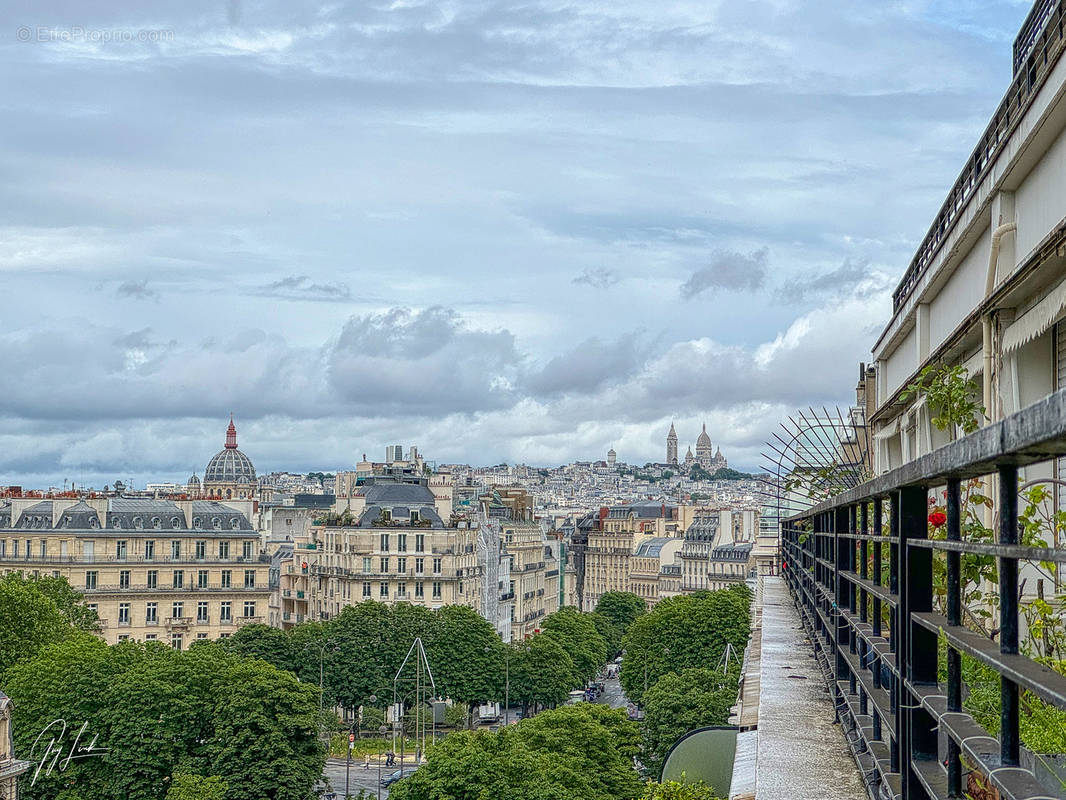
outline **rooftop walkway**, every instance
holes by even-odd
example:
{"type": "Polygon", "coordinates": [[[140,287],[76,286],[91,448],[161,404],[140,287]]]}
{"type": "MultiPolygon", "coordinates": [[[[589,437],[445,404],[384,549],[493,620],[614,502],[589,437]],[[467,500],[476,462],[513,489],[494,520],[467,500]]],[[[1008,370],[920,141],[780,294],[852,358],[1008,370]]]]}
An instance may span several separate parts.
{"type": "MultiPolygon", "coordinates": [[[[760,637],[757,659],[750,651],[745,678],[745,688],[758,686],[757,706],[745,697],[741,714],[744,727],[756,718],[755,741],[745,748],[738,741],[738,758],[735,766],[750,774],[754,767],[755,800],[798,800],[803,797],[824,800],[864,800],[867,796],[860,774],[838,725],[834,724],[833,705],[785,583],[780,577],[761,577],[756,603],[756,614],[761,614],[760,637]]],[[[735,790],[751,780],[739,781],[734,772],[734,795],[751,797],[749,793],[739,794],[735,790]]]]}

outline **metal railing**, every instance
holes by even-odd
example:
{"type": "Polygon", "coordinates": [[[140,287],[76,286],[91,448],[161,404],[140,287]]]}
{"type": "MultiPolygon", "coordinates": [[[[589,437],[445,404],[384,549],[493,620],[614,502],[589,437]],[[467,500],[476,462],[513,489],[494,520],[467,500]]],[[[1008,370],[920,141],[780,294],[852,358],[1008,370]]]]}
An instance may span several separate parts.
{"type": "Polygon", "coordinates": [[[1066,709],[1066,677],[1019,652],[1019,561],[1066,563],[1066,549],[1024,546],[1019,543],[1018,469],[1066,453],[1066,390],[1031,407],[782,522],[782,575],[786,577],[834,697],[838,716],[873,797],[925,800],[964,797],[964,773],[969,770],[982,774],[1004,800],[1057,797],[1021,765],[1020,692],[1028,692],[1059,709],[1066,709]],[[961,557],[995,557],[998,569],[998,642],[963,625],[961,557]],[[960,486],[964,480],[997,473],[999,525],[996,543],[965,541],[961,535],[960,486]],[[998,674],[1001,698],[999,736],[990,735],[963,707],[962,659],[965,655],[998,674]],[[946,486],[946,540],[929,539],[929,488],[946,486]],[[934,562],[941,557],[946,563],[945,616],[934,612],[934,562]],[[939,683],[942,642],[947,682],[939,683]],[[946,757],[941,762],[940,737],[946,737],[946,757]]]}
{"type": "Polygon", "coordinates": [[[1001,153],[1035,95],[1043,86],[1064,49],[1064,19],[1063,0],[1053,0],[1047,9],[1042,9],[1038,15],[1039,25],[1034,22],[1030,35],[1021,50],[1015,49],[1016,57],[1022,53],[1025,64],[1016,67],[1016,73],[1004,97],[967,161],[893,294],[893,311],[900,308],[934,259],[978,187],[1001,153]]]}

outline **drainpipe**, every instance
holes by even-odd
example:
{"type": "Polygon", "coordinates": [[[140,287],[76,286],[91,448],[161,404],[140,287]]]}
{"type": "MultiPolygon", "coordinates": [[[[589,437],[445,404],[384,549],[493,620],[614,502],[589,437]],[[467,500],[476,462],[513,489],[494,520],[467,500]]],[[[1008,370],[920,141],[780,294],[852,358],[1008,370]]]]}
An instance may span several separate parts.
{"type": "MultiPolygon", "coordinates": [[[[992,406],[992,369],[993,333],[991,312],[982,316],[983,399],[983,403],[988,421],[992,423],[995,419],[992,406]]],[[[993,232],[992,235],[984,299],[990,297],[995,287],[998,261],[1002,237],[1008,233],[1016,231],[1017,223],[1013,221],[999,225],[993,232]]]]}
{"type": "MultiPolygon", "coordinates": [[[[993,348],[993,332],[992,313],[988,312],[982,316],[983,403],[988,424],[993,423],[998,415],[993,409],[992,382],[993,348]]],[[[995,287],[1001,240],[1004,235],[1016,231],[1016,221],[1001,224],[993,231],[992,236],[984,297],[986,301],[991,295],[995,287]]],[[[984,478],[986,496],[996,497],[996,476],[984,478]]],[[[993,528],[994,522],[993,509],[987,506],[984,509],[984,523],[986,528],[993,528]]]]}

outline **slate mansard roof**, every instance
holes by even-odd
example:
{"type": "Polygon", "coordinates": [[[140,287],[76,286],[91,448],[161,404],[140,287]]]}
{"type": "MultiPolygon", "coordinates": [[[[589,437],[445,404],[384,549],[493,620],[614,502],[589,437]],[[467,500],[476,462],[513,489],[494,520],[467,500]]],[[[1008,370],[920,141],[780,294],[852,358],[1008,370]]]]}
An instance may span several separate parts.
{"type": "Polygon", "coordinates": [[[0,507],[0,529],[31,530],[48,529],[95,530],[162,530],[177,531],[200,530],[254,531],[253,526],[243,513],[222,503],[214,501],[191,501],[191,528],[184,509],[176,503],[164,500],[113,498],[108,501],[105,521],[101,520],[97,509],[83,501],[65,508],[53,527],[53,502],[49,500],[42,501],[23,510],[16,522],[12,525],[10,504],[0,507]]]}

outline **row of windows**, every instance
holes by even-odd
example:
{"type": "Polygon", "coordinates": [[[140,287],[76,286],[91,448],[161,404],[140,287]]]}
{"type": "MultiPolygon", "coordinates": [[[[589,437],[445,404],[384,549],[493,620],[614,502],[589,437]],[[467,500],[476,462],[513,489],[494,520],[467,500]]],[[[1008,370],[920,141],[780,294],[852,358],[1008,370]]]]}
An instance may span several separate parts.
{"type": "MultiPolygon", "coordinates": [[[[179,650],[183,649],[184,636],[181,634],[173,634],[171,637],[171,646],[179,650]]],[[[144,635],[144,641],[158,641],[157,634],[149,633],[144,635]]],[[[209,638],[207,632],[201,632],[196,635],[196,640],[206,640],[209,638]]],[[[121,634],[117,637],[119,642],[127,642],[130,638],[129,634],[121,634]]],[[[219,638],[227,638],[230,634],[226,633],[222,633],[219,638]]]]}
{"type": "MultiPolygon", "coordinates": [[[[398,533],[394,534],[386,533],[381,533],[379,539],[380,551],[385,552],[391,552],[391,543],[395,542],[396,548],[396,552],[403,553],[408,552],[408,533],[398,533]]],[[[425,534],[414,534],[414,548],[413,552],[425,552],[425,534]]],[[[412,511],[412,521],[417,521],[417,511],[412,511]]]]}
{"type": "MultiPolygon", "coordinates": [[[[390,582],[383,581],[378,583],[378,597],[387,599],[390,595],[390,582]]],[[[442,596],[442,582],[434,580],[431,584],[431,598],[439,600],[442,596]]],[[[425,586],[423,581],[413,582],[413,597],[422,599],[425,595],[425,586]]],[[[395,596],[399,598],[407,597],[407,582],[400,581],[396,583],[395,596]]],[[[362,585],[362,597],[367,598],[372,598],[372,583],[366,580],[362,585]]]]}
{"type": "MultiPolygon", "coordinates": [[[[185,570],[176,569],[171,572],[171,583],[169,588],[178,589],[186,588],[185,570]]],[[[94,590],[99,588],[99,572],[95,570],[86,570],[85,575],[85,581],[84,586],[86,590],[94,590]]],[[[160,589],[159,578],[159,570],[146,570],[145,577],[145,589],[160,589]]],[[[196,575],[196,582],[195,587],[202,589],[210,588],[208,570],[197,570],[196,575]]],[[[219,588],[233,588],[233,570],[221,570],[219,588]]],[[[118,589],[131,589],[131,570],[120,570],[118,589]]],[[[256,582],[256,570],[244,570],[243,585],[245,589],[255,588],[256,582]]],[[[189,588],[194,588],[190,579],[189,588]]]]}
{"type": "MultiPolygon", "coordinates": [[[[115,544],[115,556],[117,560],[124,560],[130,557],[131,549],[127,540],[117,540],[115,544]]],[[[153,560],[157,553],[157,542],[153,540],[145,540],[141,550],[144,560],[153,560]]],[[[197,560],[207,560],[207,542],[203,540],[194,541],[192,557],[197,560]]],[[[217,541],[217,560],[229,560],[231,556],[231,541],[217,541]]],[[[170,543],[170,560],[181,560],[183,553],[183,541],[173,539],[170,543]]],[[[255,543],[250,540],[242,541],[242,556],[246,561],[255,557],[255,543]]],[[[83,556],[92,559],[95,554],[95,540],[82,541],[83,556]]],[[[25,539],[24,557],[31,560],[34,556],[33,539],[25,539]]],[[[10,549],[13,558],[19,558],[21,540],[11,539],[10,549]]],[[[41,559],[47,556],[47,539],[39,539],[37,551],[41,559]]],[[[7,557],[8,541],[0,538],[0,558],[7,557]]],[[[60,540],[60,554],[63,558],[69,555],[67,540],[60,540]]]]}
{"type": "MultiPolygon", "coordinates": [[[[415,574],[424,574],[425,566],[425,558],[417,557],[413,559],[415,574]]],[[[398,573],[406,573],[408,566],[408,558],[400,556],[396,560],[396,568],[398,573]]],[[[373,573],[373,557],[362,557],[362,573],[373,573]]],[[[390,557],[379,557],[379,572],[384,573],[390,572],[390,557]]],[[[441,574],[443,559],[435,556],[432,560],[433,574],[441,574]]]]}
{"type": "MultiPolygon", "coordinates": [[[[159,604],[155,602],[146,602],[144,609],[144,624],[149,625],[159,624],[159,604]]],[[[220,601],[218,612],[218,619],[220,623],[231,623],[233,619],[233,605],[231,601],[220,601]]],[[[210,623],[209,603],[205,601],[196,603],[196,611],[195,622],[203,624],[210,623]]],[[[118,625],[131,625],[131,603],[120,603],[118,607],[118,625]]],[[[176,600],[171,606],[171,618],[178,619],[185,619],[185,602],[176,600]]],[[[249,618],[256,617],[256,601],[245,601],[243,605],[243,618],[249,618]]],[[[90,604],[90,608],[96,608],[90,604]]]]}

